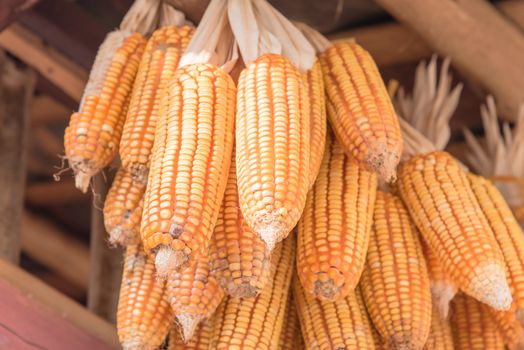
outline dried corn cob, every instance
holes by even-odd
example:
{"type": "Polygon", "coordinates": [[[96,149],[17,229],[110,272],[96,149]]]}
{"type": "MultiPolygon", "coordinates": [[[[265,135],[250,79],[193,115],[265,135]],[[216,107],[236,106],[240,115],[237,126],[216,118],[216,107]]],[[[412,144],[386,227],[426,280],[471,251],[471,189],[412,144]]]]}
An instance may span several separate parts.
{"type": "Polygon", "coordinates": [[[104,206],[104,219],[105,227],[109,235],[109,242],[113,244],[119,244],[123,246],[130,244],[137,244],[140,240],[140,224],[142,213],[143,201],[143,197],[145,190],[145,185],[135,181],[124,168],[120,168],[117,173],[106,198],[104,206]]]}
{"type": "Polygon", "coordinates": [[[123,275],[118,305],[117,322],[118,335],[124,350],[153,350],[160,346],[168,334],[173,314],[168,301],[165,288],[165,282],[156,279],[155,274],[154,261],[146,255],[141,245],[129,245],[126,250],[123,275]]]}
{"type": "Polygon", "coordinates": [[[454,350],[452,331],[451,330],[450,323],[448,318],[442,318],[440,312],[435,308],[432,309],[431,324],[429,335],[423,350],[454,350]]]}
{"type": "Polygon", "coordinates": [[[181,27],[168,26],[156,30],[149,39],[140,63],[131,97],[120,144],[120,155],[123,167],[139,182],[146,182],[151,152],[153,146],[156,123],[158,118],[160,100],[165,83],[170,81],[176,70],[181,53],[186,48],[194,29],[188,26],[181,27]]]}
{"type": "Polygon", "coordinates": [[[278,242],[286,237],[299,220],[303,210],[309,185],[309,159],[310,155],[309,132],[309,104],[301,73],[283,56],[272,54],[265,54],[247,66],[241,73],[238,84],[236,128],[236,160],[240,207],[247,223],[266,243],[270,250],[278,242]]]}
{"type": "Polygon", "coordinates": [[[140,33],[131,33],[124,31],[115,31],[108,34],[105,40],[99,49],[78,111],[72,115],[68,126],[65,131],[64,140],[65,153],[70,165],[74,172],[76,187],[86,193],[91,178],[114,159],[117,153],[129,101],[129,97],[145,45],[145,40],[140,33]]]}
{"type": "Polygon", "coordinates": [[[298,275],[306,292],[311,293],[318,298],[332,301],[344,297],[356,287],[364,267],[372,222],[377,183],[376,175],[345,155],[341,146],[334,138],[328,136],[328,141],[317,181],[308,195],[304,212],[298,226],[297,255],[297,265],[298,275]]]}
{"type": "Polygon", "coordinates": [[[431,250],[435,253],[445,270],[465,293],[499,310],[509,309],[512,299],[505,275],[505,264],[501,253],[488,222],[483,213],[471,188],[465,173],[455,160],[447,152],[432,152],[415,156],[403,164],[399,170],[398,189],[414,221],[431,250]]]}
{"type": "Polygon", "coordinates": [[[215,276],[218,282],[227,294],[236,297],[252,297],[258,294],[263,288],[268,280],[270,269],[270,253],[266,245],[256,233],[247,225],[239,208],[236,174],[236,163],[233,156],[230,168],[229,178],[226,187],[224,198],[212,237],[209,249],[209,256],[211,273],[215,276]]]}
{"type": "Polygon", "coordinates": [[[319,56],[322,67],[326,89],[328,115],[337,137],[342,144],[346,152],[357,160],[365,163],[372,169],[378,172],[381,178],[389,182],[396,180],[396,168],[402,152],[402,139],[398,119],[393,108],[391,101],[375,63],[367,51],[354,42],[345,42],[335,44],[319,56]]]}
{"type": "Polygon", "coordinates": [[[213,317],[212,319],[201,322],[197,328],[191,340],[187,343],[185,343],[180,335],[179,330],[175,327],[170,331],[168,350],[208,350],[211,339],[211,332],[213,328],[213,317]]]}
{"type": "Polygon", "coordinates": [[[423,239],[420,239],[423,249],[429,276],[433,309],[434,307],[443,319],[448,317],[450,302],[459,289],[450,276],[443,268],[438,258],[430,249],[423,239]]]}
{"type": "Polygon", "coordinates": [[[297,350],[297,342],[301,339],[300,327],[295,302],[292,293],[288,293],[288,299],[286,305],[286,309],[284,317],[283,326],[278,344],[278,350],[297,350]]]}
{"type": "Polygon", "coordinates": [[[472,189],[488,222],[492,229],[496,240],[502,251],[508,270],[507,278],[517,311],[520,315],[524,310],[524,233],[512,213],[504,198],[497,188],[487,179],[468,173],[468,178],[472,189]]]}
{"type": "Polygon", "coordinates": [[[350,292],[346,297],[334,302],[318,300],[305,291],[296,275],[293,281],[293,290],[302,331],[307,349],[329,350],[333,349],[358,350],[375,349],[372,333],[372,326],[365,311],[365,308],[358,288],[350,292]]]}
{"type": "Polygon", "coordinates": [[[218,309],[210,349],[227,349],[231,350],[238,349],[255,349],[259,350],[268,349],[277,349],[279,336],[283,326],[286,303],[292,275],[294,254],[294,237],[290,236],[274,249],[272,257],[271,274],[270,279],[260,294],[253,298],[236,298],[228,296],[218,309]]]}
{"type": "Polygon", "coordinates": [[[380,336],[374,325],[371,325],[372,331],[371,330],[373,342],[376,350],[389,350],[389,349],[386,345],[383,340],[380,336]]]}
{"type": "Polygon", "coordinates": [[[209,272],[209,260],[207,255],[203,255],[198,258],[195,264],[178,272],[170,273],[167,283],[167,294],[172,308],[178,323],[181,325],[183,339],[186,343],[190,341],[198,325],[201,321],[209,318],[213,314],[223,298],[224,293],[213,276],[209,272]]]}
{"type": "Polygon", "coordinates": [[[309,162],[309,187],[312,187],[319,172],[322,161],[325,148],[327,128],[324,86],[320,62],[316,61],[312,68],[306,73],[306,79],[307,83],[310,108],[310,150],[311,154],[309,162]]]}
{"type": "Polygon", "coordinates": [[[145,199],[141,232],[142,239],[146,250],[156,252],[156,265],[159,276],[166,276],[170,271],[182,268],[194,262],[195,258],[205,254],[218,215],[226,184],[232,152],[234,132],[234,115],[235,87],[231,77],[222,70],[210,64],[193,64],[179,69],[168,85],[160,110],[160,118],[158,119],[145,199]]]}
{"type": "Polygon", "coordinates": [[[431,300],[429,279],[423,254],[416,229],[411,222],[409,215],[399,198],[389,193],[378,191],[376,199],[371,233],[367,258],[360,286],[372,320],[383,340],[392,349],[422,349],[428,337],[431,321],[431,300]]]}
{"type": "Polygon", "coordinates": [[[453,334],[455,350],[504,350],[504,345],[503,340],[495,322],[480,302],[460,292],[452,301],[451,320],[451,327],[453,334]]]}
{"type": "Polygon", "coordinates": [[[495,323],[503,339],[504,344],[508,346],[509,349],[524,349],[524,330],[518,321],[515,316],[516,312],[516,307],[514,303],[509,311],[497,311],[484,304],[482,304],[483,309],[489,314],[495,323]]]}

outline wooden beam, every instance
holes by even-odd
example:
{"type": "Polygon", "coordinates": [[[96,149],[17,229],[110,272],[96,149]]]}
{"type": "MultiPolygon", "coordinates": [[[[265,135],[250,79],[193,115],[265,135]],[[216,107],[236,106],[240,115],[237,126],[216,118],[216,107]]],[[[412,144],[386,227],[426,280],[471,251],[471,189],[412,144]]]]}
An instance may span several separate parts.
{"type": "Polygon", "coordinates": [[[44,218],[33,214],[25,210],[22,216],[21,234],[22,250],[31,258],[50,269],[77,286],[87,290],[87,286],[89,271],[89,252],[87,246],[59,228],[55,225],[44,218]]]}
{"type": "Polygon", "coordinates": [[[18,263],[20,251],[20,240],[19,236],[21,215],[22,214],[26,171],[25,167],[26,159],[26,144],[30,101],[35,83],[34,73],[30,70],[17,68],[13,61],[0,51],[0,162],[0,189],[0,257],[14,263],[18,263]]]}
{"type": "Polygon", "coordinates": [[[520,0],[503,0],[505,1],[500,1],[495,4],[504,16],[509,19],[512,23],[523,31],[524,31],[524,1],[520,0]]]}
{"type": "MultiPolygon", "coordinates": [[[[116,312],[119,292],[122,274],[123,258],[121,248],[109,248],[107,239],[108,235],[105,230],[102,211],[95,204],[92,208],[91,225],[90,256],[91,261],[87,304],[89,309],[98,315],[114,323],[116,319],[116,312]]],[[[105,200],[109,185],[102,175],[100,173],[94,177],[93,188],[97,196],[95,200],[101,205],[105,200]]]]}
{"type": "Polygon", "coordinates": [[[25,200],[30,204],[34,206],[44,207],[55,206],[61,206],[73,203],[84,202],[92,197],[88,194],[84,194],[75,188],[73,178],[64,178],[59,181],[39,182],[29,183],[26,188],[25,195],[25,200]]]}
{"type": "MultiPolygon", "coordinates": [[[[120,347],[114,326],[105,321],[87,310],[79,304],[50,287],[40,280],[19,268],[5,261],[0,259],[0,280],[4,286],[9,286],[13,289],[17,289],[24,298],[19,298],[14,300],[23,300],[27,303],[37,302],[41,307],[42,312],[51,312],[73,325],[77,329],[81,329],[108,345],[101,348],[105,349],[109,347],[113,349],[119,349],[120,347]]],[[[31,318],[19,310],[15,310],[13,313],[1,313],[9,317],[25,317],[24,322],[29,323],[42,328],[47,329],[45,323],[36,320],[31,318]]],[[[3,296],[1,305],[9,302],[3,296]]],[[[56,348],[46,346],[47,350],[56,348]]],[[[100,347],[93,346],[94,350],[100,347]]],[[[103,344],[98,343],[99,346],[103,346],[103,344]]],[[[62,340],[59,336],[57,340],[62,340]]]]}
{"type": "Polygon", "coordinates": [[[455,65],[467,76],[471,77],[485,89],[494,95],[501,115],[512,121],[516,118],[519,105],[524,102],[524,89],[515,88],[524,85],[524,37],[519,30],[508,22],[501,21],[501,14],[485,0],[375,0],[401,22],[409,26],[428,42],[439,54],[450,57],[455,65]]]}
{"type": "Polygon", "coordinates": [[[38,36],[18,24],[14,23],[0,33],[0,47],[2,47],[26,63],[59,87],[71,97],[77,101],[81,99],[88,76],[88,72],[83,68],[54,49],[45,44],[38,36]]]}
{"type": "Polygon", "coordinates": [[[0,31],[1,31],[12,22],[21,14],[29,9],[36,4],[39,0],[3,0],[0,3],[0,31]]]}
{"type": "Polygon", "coordinates": [[[38,95],[33,98],[31,106],[31,125],[54,123],[62,123],[67,122],[72,112],[72,110],[59,102],[50,96],[46,95],[38,95]]]}

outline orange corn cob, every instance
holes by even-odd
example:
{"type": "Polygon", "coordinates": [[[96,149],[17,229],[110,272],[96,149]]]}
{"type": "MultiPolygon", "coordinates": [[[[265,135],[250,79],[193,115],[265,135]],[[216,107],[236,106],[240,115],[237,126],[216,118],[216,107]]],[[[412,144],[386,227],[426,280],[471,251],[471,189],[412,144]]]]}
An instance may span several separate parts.
{"type": "Polygon", "coordinates": [[[455,350],[504,350],[504,345],[503,340],[495,322],[491,316],[483,306],[476,300],[460,292],[452,301],[451,320],[451,327],[453,334],[455,350]]]}
{"type": "Polygon", "coordinates": [[[448,318],[450,300],[457,294],[458,288],[448,273],[443,269],[442,265],[435,254],[430,249],[423,239],[420,239],[423,249],[429,276],[433,308],[436,309],[442,318],[448,318]]]}
{"type": "Polygon", "coordinates": [[[278,348],[280,350],[296,350],[301,337],[300,328],[295,302],[292,293],[288,293],[288,299],[286,305],[286,309],[284,317],[283,326],[280,336],[278,348]]]}
{"type": "Polygon", "coordinates": [[[450,323],[448,318],[442,318],[440,312],[435,308],[432,309],[431,324],[429,335],[423,350],[454,350],[452,331],[451,330],[450,323]]]}
{"type": "Polygon", "coordinates": [[[386,345],[383,340],[374,326],[375,325],[371,325],[372,331],[372,337],[375,348],[375,350],[389,350],[389,349],[386,345]]]}
{"type": "Polygon", "coordinates": [[[145,191],[145,185],[134,181],[133,179],[125,169],[121,168],[117,171],[115,178],[107,195],[103,209],[105,227],[109,235],[109,242],[112,244],[119,244],[123,246],[130,244],[137,244],[140,240],[140,223],[142,214],[143,200],[143,195],[145,191]]]}
{"type": "Polygon", "coordinates": [[[360,284],[366,305],[372,320],[383,340],[391,349],[422,349],[428,337],[431,321],[431,300],[429,279],[423,254],[415,227],[411,223],[409,215],[399,198],[389,193],[378,191],[374,210],[373,221],[366,263],[360,284]]]}
{"type": "Polygon", "coordinates": [[[375,63],[367,51],[354,42],[344,42],[335,44],[324,52],[320,57],[326,89],[328,115],[337,137],[347,153],[357,160],[365,163],[372,169],[378,172],[381,178],[388,182],[394,181],[396,177],[396,168],[402,152],[402,141],[399,123],[389,96],[375,63]]]}
{"type": "Polygon", "coordinates": [[[484,304],[482,304],[483,309],[488,313],[495,323],[503,339],[504,344],[508,346],[509,349],[524,349],[524,330],[519,322],[515,316],[516,307],[514,303],[509,311],[497,311],[484,304]]]}
{"type": "Polygon", "coordinates": [[[327,128],[324,86],[320,62],[316,61],[312,68],[306,73],[306,77],[307,83],[310,108],[310,148],[309,173],[309,187],[312,187],[317,177],[322,162],[326,139],[327,128]]]}
{"type": "Polygon", "coordinates": [[[283,56],[272,54],[265,54],[247,66],[240,75],[238,85],[236,128],[236,160],[240,207],[247,223],[267,244],[270,250],[278,242],[285,238],[297,223],[304,207],[309,183],[310,134],[309,121],[309,104],[302,74],[283,56]]]}
{"type": "Polygon", "coordinates": [[[156,131],[147,188],[145,196],[141,234],[145,249],[156,253],[156,266],[160,276],[166,276],[171,270],[178,270],[193,263],[198,257],[207,254],[206,250],[219,212],[227,180],[232,152],[234,132],[235,87],[232,78],[222,70],[210,64],[194,64],[179,68],[167,86],[167,90],[161,105],[156,131]]]}
{"type": "Polygon", "coordinates": [[[263,288],[268,280],[270,269],[270,253],[266,245],[256,233],[248,226],[243,217],[239,207],[236,174],[236,163],[233,156],[229,176],[222,205],[210,244],[209,250],[210,270],[226,293],[235,297],[252,297],[258,294],[263,288]]]}
{"type": "Polygon", "coordinates": [[[184,343],[183,339],[180,336],[179,330],[174,326],[170,333],[168,349],[166,350],[208,350],[211,339],[211,332],[213,328],[213,323],[212,319],[201,322],[200,324],[199,324],[192,338],[188,343],[184,343]]]}
{"type": "Polygon", "coordinates": [[[141,245],[129,245],[126,249],[123,275],[118,304],[117,319],[118,336],[124,350],[153,350],[162,344],[168,334],[173,314],[168,301],[165,288],[165,282],[156,279],[155,274],[154,261],[146,255],[141,245]]]}
{"type": "Polygon", "coordinates": [[[223,298],[224,293],[213,276],[209,272],[209,262],[207,254],[197,259],[196,263],[184,269],[180,272],[172,273],[169,277],[167,283],[167,292],[171,306],[173,310],[178,323],[181,325],[183,338],[185,342],[190,341],[196,328],[201,321],[209,318],[213,314],[223,298]]]}
{"type": "Polygon", "coordinates": [[[267,349],[277,349],[280,332],[282,331],[287,298],[291,280],[294,256],[294,238],[291,236],[278,245],[274,251],[272,257],[271,274],[270,279],[260,294],[253,298],[235,298],[228,295],[217,311],[210,349],[226,349],[230,350],[241,349],[247,350],[252,349],[262,350],[267,349]]]}
{"type": "Polygon", "coordinates": [[[108,34],[105,40],[99,49],[86,86],[78,112],[72,114],[69,124],[65,131],[64,140],[65,153],[71,167],[74,172],[76,187],[86,193],[92,175],[93,176],[110,163],[117,154],[130,95],[133,84],[146,41],[140,33],[129,33],[122,31],[115,31],[108,34]]]}
{"type": "Polygon", "coordinates": [[[165,83],[170,81],[177,68],[180,56],[187,45],[193,32],[193,28],[186,26],[178,28],[173,26],[167,26],[156,30],[148,41],[139,67],[131,97],[120,144],[120,155],[123,167],[139,182],[146,182],[150,158],[154,140],[156,123],[158,119],[160,100],[165,83]]]}
{"type": "Polygon", "coordinates": [[[365,308],[358,288],[350,292],[346,297],[334,302],[318,300],[305,291],[302,286],[296,275],[293,281],[293,290],[302,331],[307,349],[329,350],[334,349],[357,350],[375,349],[372,333],[372,326],[365,311],[365,308]]]}
{"type": "Polygon", "coordinates": [[[298,226],[297,255],[297,265],[298,275],[305,290],[318,298],[333,301],[344,297],[356,287],[364,267],[372,222],[377,183],[376,175],[345,155],[339,143],[329,136],[324,157],[316,183],[308,195],[304,212],[298,226]]]}
{"type": "Polygon", "coordinates": [[[468,177],[472,189],[484,214],[486,217],[493,231],[496,240],[503,254],[507,267],[507,278],[518,314],[521,315],[524,311],[524,234],[519,224],[513,215],[511,210],[498,189],[487,179],[469,173],[468,177]]]}
{"type": "Polygon", "coordinates": [[[499,310],[509,309],[512,299],[505,275],[505,263],[492,231],[469,184],[466,174],[456,161],[447,152],[433,152],[426,154],[418,155],[405,162],[399,169],[398,189],[414,221],[431,250],[435,253],[445,270],[465,293],[499,310]]]}

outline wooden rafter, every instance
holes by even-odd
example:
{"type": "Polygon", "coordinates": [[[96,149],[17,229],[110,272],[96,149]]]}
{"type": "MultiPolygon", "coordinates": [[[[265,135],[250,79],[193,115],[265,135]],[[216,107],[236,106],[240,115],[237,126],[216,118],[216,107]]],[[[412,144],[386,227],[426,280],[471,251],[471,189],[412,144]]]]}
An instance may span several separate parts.
{"type": "Polygon", "coordinates": [[[33,6],[39,1],[37,0],[2,0],[0,3],[0,31],[2,30],[13,21],[22,13],[26,11],[33,6]]]}

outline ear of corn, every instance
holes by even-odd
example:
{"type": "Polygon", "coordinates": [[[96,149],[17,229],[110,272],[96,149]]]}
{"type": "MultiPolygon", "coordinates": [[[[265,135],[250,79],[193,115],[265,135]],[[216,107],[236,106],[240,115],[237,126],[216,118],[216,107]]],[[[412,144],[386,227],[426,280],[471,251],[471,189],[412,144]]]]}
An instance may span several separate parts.
{"type": "Polygon", "coordinates": [[[182,337],[185,342],[189,342],[192,338],[195,331],[200,322],[211,317],[222,300],[224,295],[215,278],[209,272],[209,262],[207,254],[198,258],[196,263],[184,269],[180,272],[175,272],[170,275],[167,282],[167,292],[171,306],[177,321],[180,325],[182,329],[182,337]]]}
{"type": "Polygon", "coordinates": [[[501,335],[504,343],[510,350],[517,349],[524,349],[524,330],[519,322],[515,316],[515,311],[516,307],[514,303],[509,311],[497,311],[484,304],[482,306],[485,312],[487,312],[496,324],[497,328],[501,335]]]}
{"type": "Polygon", "coordinates": [[[148,41],[143,55],[140,64],[131,96],[128,112],[125,121],[120,148],[120,155],[123,167],[139,182],[146,182],[151,152],[153,146],[156,123],[158,118],[160,99],[166,82],[170,81],[177,68],[179,59],[183,51],[187,46],[193,31],[191,27],[186,26],[179,28],[172,26],[167,26],[156,30],[148,41]]]}
{"type": "Polygon", "coordinates": [[[245,219],[250,226],[266,243],[270,249],[289,234],[298,221],[304,208],[309,182],[310,135],[309,118],[309,104],[301,73],[283,56],[272,54],[265,54],[247,66],[240,75],[238,85],[236,128],[236,160],[240,207],[245,219]]]}
{"type": "Polygon", "coordinates": [[[185,343],[184,342],[177,327],[173,327],[170,333],[168,346],[167,350],[208,350],[209,348],[211,338],[211,334],[213,323],[213,318],[209,319],[200,323],[195,331],[193,336],[189,342],[185,343]]]}
{"type": "Polygon", "coordinates": [[[400,167],[398,189],[414,221],[431,250],[435,253],[445,270],[465,293],[499,310],[507,310],[510,306],[512,299],[505,275],[505,263],[492,231],[471,188],[465,173],[458,164],[447,152],[433,152],[413,157],[400,167]]]}
{"type": "Polygon", "coordinates": [[[143,197],[145,190],[145,185],[141,183],[137,183],[125,169],[121,168],[117,172],[115,178],[107,195],[104,205],[104,222],[106,230],[109,234],[109,242],[113,244],[119,244],[125,246],[129,244],[138,244],[140,240],[140,224],[142,213],[143,201],[143,197]]]}
{"type": "Polygon", "coordinates": [[[486,217],[493,231],[496,240],[502,252],[507,266],[508,275],[507,276],[513,299],[519,313],[524,312],[524,234],[519,224],[513,215],[511,210],[498,190],[489,180],[472,174],[468,174],[468,178],[472,189],[484,214],[486,217]]]}
{"type": "Polygon", "coordinates": [[[337,141],[328,136],[328,142],[317,181],[308,195],[304,212],[298,226],[297,255],[297,265],[298,275],[306,291],[321,299],[334,300],[344,297],[356,287],[364,266],[372,222],[377,183],[376,175],[345,155],[343,149],[337,141]]]}
{"type": "Polygon", "coordinates": [[[297,306],[298,315],[302,332],[307,349],[329,350],[333,349],[360,350],[375,349],[372,333],[372,327],[367,315],[365,312],[365,308],[358,288],[351,292],[345,297],[333,302],[318,300],[305,291],[296,275],[293,282],[293,291],[297,306]]]}
{"type": "Polygon", "coordinates": [[[141,245],[129,245],[126,250],[123,275],[118,305],[117,322],[118,335],[124,350],[154,350],[161,345],[168,334],[172,319],[172,312],[167,298],[164,281],[157,280],[155,274],[154,261],[146,255],[141,245]]]}
{"type": "Polygon", "coordinates": [[[211,345],[211,349],[226,349],[230,350],[239,349],[252,350],[278,349],[279,336],[282,330],[293,266],[294,252],[294,240],[292,235],[278,245],[274,251],[272,256],[271,275],[270,279],[260,294],[253,298],[235,298],[228,295],[217,311],[211,345]]]}
{"type": "Polygon", "coordinates": [[[325,148],[327,128],[326,111],[324,84],[320,62],[316,61],[312,68],[306,74],[306,78],[308,89],[308,93],[310,109],[310,147],[309,174],[309,186],[312,187],[319,172],[323,157],[323,153],[325,148]]]}
{"type": "Polygon", "coordinates": [[[439,311],[435,308],[433,308],[432,311],[430,332],[427,340],[424,346],[423,350],[452,350],[454,349],[452,332],[450,324],[449,318],[443,318],[439,311]]]}
{"type": "Polygon", "coordinates": [[[220,208],[227,180],[232,152],[234,131],[235,87],[231,77],[222,70],[210,64],[193,64],[179,69],[168,85],[161,107],[155,137],[147,188],[145,196],[141,235],[146,250],[155,252],[157,270],[160,276],[166,276],[171,270],[179,270],[185,266],[193,264],[197,257],[205,254],[220,208]]]}
{"type": "Polygon", "coordinates": [[[431,321],[431,300],[429,279],[423,254],[415,227],[411,223],[409,215],[399,198],[389,193],[378,191],[376,199],[370,240],[366,263],[360,284],[366,305],[374,324],[385,343],[392,349],[422,349],[428,337],[431,321]]]}
{"type": "Polygon", "coordinates": [[[258,294],[264,287],[268,279],[270,271],[270,253],[265,243],[247,224],[244,219],[239,206],[236,173],[236,161],[232,159],[229,176],[221,209],[215,227],[209,248],[210,264],[211,273],[215,276],[218,282],[227,294],[236,297],[252,297],[258,294]]]}
{"type": "Polygon", "coordinates": [[[378,172],[381,178],[388,182],[393,181],[396,177],[396,168],[402,152],[402,141],[399,123],[388,94],[375,63],[367,51],[354,42],[344,42],[335,44],[320,55],[326,90],[328,116],[338,139],[342,144],[346,152],[354,158],[366,164],[372,169],[378,172]]]}
{"type": "Polygon", "coordinates": [[[504,345],[503,340],[495,322],[491,316],[483,306],[476,300],[460,292],[452,301],[451,320],[451,326],[453,334],[455,350],[504,350],[504,345]]]}
{"type": "Polygon", "coordinates": [[[278,344],[278,350],[296,350],[300,346],[301,334],[295,302],[292,293],[288,293],[288,299],[286,305],[286,309],[284,317],[283,326],[278,344]]]}
{"type": "Polygon", "coordinates": [[[78,111],[72,115],[68,126],[65,131],[64,140],[65,154],[75,175],[76,187],[86,193],[91,177],[110,163],[117,154],[131,91],[145,45],[145,40],[141,34],[121,31],[110,32],[99,50],[94,64],[78,111]]]}
{"type": "Polygon", "coordinates": [[[447,318],[448,316],[450,302],[459,289],[451,277],[443,268],[437,256],[430,249],[422,238],[420,241],[422,245],[430,280],[430,285],[433,308],[436,309],[442,318],[447,318]]]}

